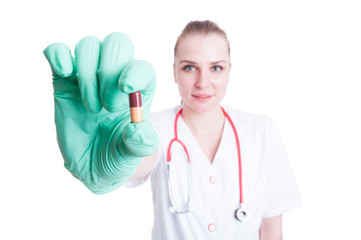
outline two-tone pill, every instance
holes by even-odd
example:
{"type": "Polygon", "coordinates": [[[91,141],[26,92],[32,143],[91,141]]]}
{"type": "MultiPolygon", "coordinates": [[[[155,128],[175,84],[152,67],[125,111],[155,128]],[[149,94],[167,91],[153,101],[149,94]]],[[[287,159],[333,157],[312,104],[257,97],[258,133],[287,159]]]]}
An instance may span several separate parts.
{"type": "Polygon", "coordinates": [[[142,92],[139,91],[129,94],[129,104],[130,108],[131,122],[135,123],[139,123],[142,122],[143,118],[142,111],[142,106],[141,93],[142,92]]]}

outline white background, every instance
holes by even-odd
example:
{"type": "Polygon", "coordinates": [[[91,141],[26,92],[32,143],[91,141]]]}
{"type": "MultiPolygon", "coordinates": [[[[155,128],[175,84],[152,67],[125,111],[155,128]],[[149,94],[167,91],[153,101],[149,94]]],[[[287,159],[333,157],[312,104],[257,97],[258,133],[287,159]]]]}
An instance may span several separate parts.
{"type": "Polygon", "coordinates": [[[284,239],[361,239],[359,227],[361,203],[360,185],[361,137],[361,9],[359,1],[344,0],[262,1],[144,1],[27,1],[1,1],[0,6],[1,41],[0,46],[0,92],[1,127],[0,174],[0,239],[150,239],[153,217],[153,210],[149,183],[135,189],[121,188],[112,193],[99,196],[91,193],[63,167],[63,161],[56,141],[51,76],[50,69],[42,51],[49,43],[64,42],[72,49],[83,36],[91,35],[102,39],[111,32],[118,31],[126,33],[132,40],[135,46],[135,58],[151,61],[157,72],[158,86],[152,110],[156,111],[177,105],[180,101],[177,88],[172,76],[173,48],[177,37],[188,21],[210,19],[215,21],[227,32],[231,44],[232,72],[227,95],[223,103],[241,110],[268,116],[276,121],[298,180],[304,203],[303,207],[284,215],[284,239]]]}

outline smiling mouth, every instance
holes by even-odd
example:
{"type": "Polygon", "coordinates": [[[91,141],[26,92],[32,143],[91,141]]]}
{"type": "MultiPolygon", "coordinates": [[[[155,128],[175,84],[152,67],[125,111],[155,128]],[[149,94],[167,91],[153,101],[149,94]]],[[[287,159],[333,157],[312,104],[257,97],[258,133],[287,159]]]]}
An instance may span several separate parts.
{"type": "Polygon", "coordinates": [[[192,95],[192,97],[193,97],[199,101],[206,101],[212,98],[214,96],[212,95],[205,95],[202,94],[198,95],[192,95]]]}

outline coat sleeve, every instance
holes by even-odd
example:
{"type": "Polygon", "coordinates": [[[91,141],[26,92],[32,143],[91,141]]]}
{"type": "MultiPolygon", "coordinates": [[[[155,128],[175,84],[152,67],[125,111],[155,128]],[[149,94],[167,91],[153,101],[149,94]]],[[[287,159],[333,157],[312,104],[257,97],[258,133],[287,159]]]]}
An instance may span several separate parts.
{"type": "Polygon", "coordinates": [[[271,121],[267,136],[270,148],[268,150],[270,165],[267,179],[266,198],[266,202],[263,217],[268,218],[280,215],[285,212],[301,206],[302,202],[296,178],[285,150],[278,130],[274,122],[271,121]]]}

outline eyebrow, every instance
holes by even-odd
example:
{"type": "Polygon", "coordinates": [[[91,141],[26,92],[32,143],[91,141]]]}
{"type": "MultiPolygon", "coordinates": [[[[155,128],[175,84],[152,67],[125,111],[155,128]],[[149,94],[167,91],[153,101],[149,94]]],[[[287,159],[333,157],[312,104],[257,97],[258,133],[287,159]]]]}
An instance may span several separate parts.
{"type": "MultiPolygon", "coordinates": [[[[196,64],[196,62],[188,60],[183,60],[178,63],[185,63],[196,64]]],[[[218,61],[212,62],[209,64],[218,64],[222,62],[225,63],[227,62],[224,60],[220,60],[218,61]]]]}

